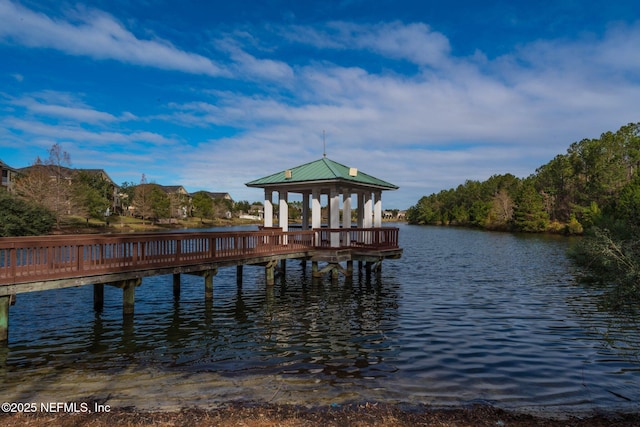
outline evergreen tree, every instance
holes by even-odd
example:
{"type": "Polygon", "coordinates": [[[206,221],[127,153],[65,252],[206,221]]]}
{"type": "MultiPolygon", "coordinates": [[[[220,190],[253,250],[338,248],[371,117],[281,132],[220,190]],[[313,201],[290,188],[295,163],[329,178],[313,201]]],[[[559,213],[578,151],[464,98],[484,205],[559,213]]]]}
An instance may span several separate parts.
{"type": "Polygon", "coordinates": [[[46,234],[51,231],[55,223],[55,217],[53,213],[47,209],[39,205],[23,200],[12,195],[5,191],[0,191],[0,237],[36,235],[46,234]]]}
{"type": "Polygon", "coordinates": [[[100,176],[96,174],[92,174],[85,171],[80,171],[75,174],[73,178],[73,194],[75,209],[75,213],[86,218],[104,219],[107,209],[111,206],[110,195],[110,188],[109,183],[100,176]]]}
{"type": "Polygon", "coordinates": [[[192,195],[193,216],[200,217],[202,222],[205,218],[212,219],[213,209],[213,202],[211,198],[207,192],[203,191],[198,191],[192,195]]]}
{"type": "Polygon", "coordinates": [[[532,181],[526,181],[523,185],[519,193],[516,198],[513,216],[513,224],[515,229],[519,231],[530,232],[541,232],[547,229],[549,218],[548,214],[545,210],[542,196],[536,190],[532,181]]]}

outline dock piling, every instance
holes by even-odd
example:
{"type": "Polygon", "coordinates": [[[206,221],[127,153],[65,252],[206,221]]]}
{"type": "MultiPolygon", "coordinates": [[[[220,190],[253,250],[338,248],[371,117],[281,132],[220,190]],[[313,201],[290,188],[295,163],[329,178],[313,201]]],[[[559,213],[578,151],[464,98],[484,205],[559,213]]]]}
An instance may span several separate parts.
{"type": "Polygon", "coordinates": [[[267,286],[273,286],[275,282],[275,268],[277,264],[277,260],[270,260],[265,266],[265,281],[267,286]]]}
{"type": "Polygon", "coordinates": [[[243,279],[243,265],[239,265],[236,267],[237,273],[237,285],[238,287],[242,287],[243,279]]]}
{"type": "Polygon", "coordinates": [[[217,269],[212,269],[214,270],[209,270],[203,273],[203,276],[205,280],[205,301],[212,301],[213,299],[213,278],[217,273],[217,269]]]}
{"type": "Polygon", "coordinates": [[[122,282],[123,296],[123,314],[126,318],[126,316],[131,316],[134,314],[135,298],[135,288],[141,284],[141,279],[136,279],[126,280],[122,282]]]}
{"type": "Polygon", "coordinates": [[[178,301],[180,297],[181,287],[181,278],[179,273],[175,273],[177,274],[173,274],[173,292],[174,300],[178,301]]]}
{"type": "Polygon", "coordinates": [[[94,305],[94,310],[98,312],[102,311],[104,306],[104,284],[100,283],[98,283],[93,285],[94,291],[94,295],[93,299],[94,305]]]}

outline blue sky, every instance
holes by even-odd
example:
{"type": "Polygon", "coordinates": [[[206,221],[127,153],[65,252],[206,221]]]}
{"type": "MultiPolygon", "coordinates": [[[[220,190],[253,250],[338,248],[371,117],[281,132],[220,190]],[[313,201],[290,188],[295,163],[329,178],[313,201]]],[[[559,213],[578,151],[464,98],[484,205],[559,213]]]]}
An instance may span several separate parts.
{"type": "Polygon", "coordinates": [[[640,120],[640,4],[637,0],[441,1],[372,0],[314,1],[99,0],[95,1],[0,0],[0,159],[17,169],[32,164],[37,156],[47,158],[47,149],[57,142],[70,154],[73,168],[104,168],[116,183],[147,181],[167,185],[183,185],[188,190],[228,191],[235,200],[262,200],[261,190],[245,188],[245,182],[322,157],[325,130],[327,157],[401,186],[383,197],[385,208],[408,208],[424,195],[454,187],[469,179],[483,180],[507,172],[525,178],[575,142],[640,120]]]}

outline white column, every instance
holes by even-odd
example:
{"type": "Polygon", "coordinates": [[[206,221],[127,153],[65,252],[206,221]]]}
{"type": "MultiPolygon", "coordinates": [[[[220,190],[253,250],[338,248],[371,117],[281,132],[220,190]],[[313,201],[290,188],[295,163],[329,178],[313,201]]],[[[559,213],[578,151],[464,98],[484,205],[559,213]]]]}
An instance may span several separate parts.
{"type": "MultiPolygon", "coordinates": [[[[312,188],[312,199],[311,203],[312,213],[312,229],[315,230],[321,228],[321,193],[320,188],[312,188]]],[[[315,231],[314,236],[316,245],[320,245],[320,233],[315,231]]]]}
{"type": "Polygon", "coordinates": [[[373,226],[377,228],[381,227],[382,225],[382,202],[381,197],[382,193],[381,191],[377,191],[373,194],[375,194],[374,217],[374,222],[373,226]]]}
{"type": "Polygon", "coordinates": [[[320,199],[321,197],[321,193],[319,188],[314,188],[312,192],[312,229],[321,228],[321,203],[320,199]]]}
{"type": "Polygon", "coordinates": [[[358,199],[357,218],[357,227],[359,228],[363,228],[364,226],[364,203],[365,205],[364,195],[361,191],[357,195],[358,199]]]}
{"type": "Polygon", "coordinates": [[[363,228],[372,228],[372,206],[373,208],[372,193],[368,192],[364,194],[364,211],[363,224],[363,228]]]}
{"type": "Polygon", "coordinates": [[[273,227],[273,213],[272,194],[272,190],[265,189],[264,213],[264,227],[273,227]]]}
{"type": "Polygon", "coordinates": [[[351,218],[352,204],[350,188],[343,191],[343,221],[342,219],[343,229],[346,229],[345,236],[345,245],[348,246],[350,245],[350,231],[352,224],[351,218]]]}
{"type": "MultiPolygon", "coordinates": [[[[336,188],[331,188],[329,197],[330,197],[329,203],[330,217],[329,228],[334,229],[338,229],[340,226],[340,213],[339,198],[340,196],[336,188]]],[[[340,232],[331,232],[331,247],[340,247],[340,232]]]]}
{"type": "Polygon", "coordinates": [[[288,231],[288,192],[280,190],[279,193],[279,227],[281,227],[283,231],[288,231]]]}
{"type": "Polygon", "coordinates": [[[304,192],[306,193],[303,193],[302,208],[302,230],[304,231],[308,230],[309,226],[309,217],[308,219],[309,211],[309,196],[310,196],[308,192],[304,192]]]}

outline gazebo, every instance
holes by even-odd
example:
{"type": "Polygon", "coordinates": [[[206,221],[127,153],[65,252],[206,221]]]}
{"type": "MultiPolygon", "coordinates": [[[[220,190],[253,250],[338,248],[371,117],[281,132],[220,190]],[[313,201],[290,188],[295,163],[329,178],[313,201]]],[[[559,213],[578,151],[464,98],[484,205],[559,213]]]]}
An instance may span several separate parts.
{"type": "Polygon", "coordinates": [[[397,186],[362,172],[356,168],[343,165],[324,156],[318,160],[275,173],[246,183],[247,187],[263,188],[265,193],[264,212],[264,228],[273,227],[273,193],[277,191],[279,208],[278,225],[283,231],[288,231],[288,203],[289,193],[302,194],[302,229],[320,229],[322,225],[321,204],[321,196],[326,195],[328,202],[328,228],[333,229],[352,229],[352,207],[357,206],[357,228],[380,228],[382,223],[382,192],[386,190],[397,190],[397,186]],[[311,224],[309,224],[309,200],[311,199],[311,224]],[[357,198],[357,205],[354,202],[354,194],[357,198]],[[342,221],[339,215],[342,209],[342,221]]]}

